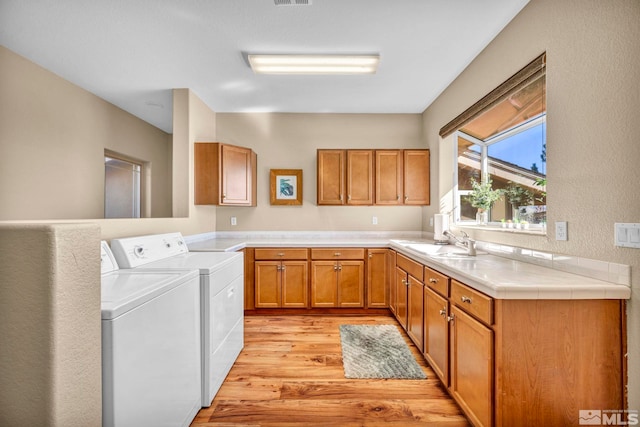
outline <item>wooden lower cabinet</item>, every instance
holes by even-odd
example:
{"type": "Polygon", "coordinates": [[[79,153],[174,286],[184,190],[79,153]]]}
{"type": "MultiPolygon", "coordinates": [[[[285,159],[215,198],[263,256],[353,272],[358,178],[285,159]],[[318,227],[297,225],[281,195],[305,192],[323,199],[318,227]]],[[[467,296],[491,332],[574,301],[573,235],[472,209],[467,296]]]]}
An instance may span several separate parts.
{"type": "Polygon", "coordinates": [[[395,267],[395,293],[396,299],[395,316],[402,327],[406,330],[408,322],[408,313],[407,309],[408,305],[408,275],[405,271],[398,267],[395,267]]]}
{"type": "Polygon", "coordinates": [[[449,304],[448,299],[438,294],[425,285],[424,292],[424,357],[445,386],[449,387],[449,323],[448,319],[449,313],[449,304]]]}
{"type": "Polygon", "coordinates": [[[494,361],[493,357],[494,341],[493,331],[458,308],[453,304],[450,309],[450,357],[450,379],[449,390],[475,426],[493,426],[493,413],[492,409],[493,397],[494,361]]]}
{"type": "Polygon", "coordinates": [[[364,261],[352,260],[339,260],[333,261],[325,260],[311,261],[311,307],[321,308],[338,307],[350,307],[357,308],[364,307],[364,261]]]}
{"type": "Polygon", "coordinates": [[[308,307],[308,263],[305,261],[255,261],[255,308],[303,308],[308,307]]]}
{"type": "Polygon", "coordinates": [[[258,248],[252,250],[254,267],[252,276],[254,281],[253,291],[255,300],[253,308],[305,308],[309,306],[308,289],[308,250],[304,248],[258,248]]]}
{"type": "Polygon", "coordinates": [[[424,332],[423,307],[424,297],[424,284],[409,274],[407,291],[408,295],[407,312],[407,332],[409,336],[420,351],[423,352],[424,346],[423,336],[424,332]]]}
{"type": "Polygon", "coordinates": [[[388,266],[389,250],[385,249],[367,249],[367,308],[389,308],[389,271],[388,266]]]}

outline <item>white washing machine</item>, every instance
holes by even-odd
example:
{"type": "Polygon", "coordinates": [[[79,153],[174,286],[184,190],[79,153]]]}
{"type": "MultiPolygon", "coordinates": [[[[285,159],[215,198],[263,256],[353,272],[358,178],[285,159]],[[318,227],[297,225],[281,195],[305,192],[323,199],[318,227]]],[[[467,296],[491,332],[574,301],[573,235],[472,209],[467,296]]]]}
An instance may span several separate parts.
{"type": "Polygon", "coordinates": [[[165,426],[170,427],[189,425],[201,407],[200,302],[199,276],[197,270],[143,270],[120,270],[106,242],[101,242],[101,275],[103,427],[165,426]]]}
{"type": "Polygon", "coordinates": [[[110,245],[119,264],[128,268],[161,269],[175,269],[194,268],[200,270],[201,299],[202,397],[202,406],[208,408],[238,356],[244,345],[244,258],[242,252],[190,252],[181,233],[169,233],[113,240],[110,245]]]}

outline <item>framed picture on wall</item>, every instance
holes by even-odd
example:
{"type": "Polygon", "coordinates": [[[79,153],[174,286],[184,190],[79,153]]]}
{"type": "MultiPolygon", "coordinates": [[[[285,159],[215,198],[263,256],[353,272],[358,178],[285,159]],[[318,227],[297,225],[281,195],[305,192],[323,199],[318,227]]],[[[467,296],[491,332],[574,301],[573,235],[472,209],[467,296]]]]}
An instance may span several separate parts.
{"type": "Polygon", "coordinates": [[[302,169],[270,169],[270,201],[272,205],[302,205],[302,169]]]}

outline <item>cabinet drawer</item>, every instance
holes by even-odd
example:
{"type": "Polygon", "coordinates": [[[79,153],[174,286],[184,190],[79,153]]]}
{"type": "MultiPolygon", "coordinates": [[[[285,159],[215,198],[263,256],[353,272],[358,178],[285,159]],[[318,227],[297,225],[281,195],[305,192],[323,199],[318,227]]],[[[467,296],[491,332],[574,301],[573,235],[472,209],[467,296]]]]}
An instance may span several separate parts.
{"type": "Polygon", "coordinates": [[[355,259],[359,260],[365,258],[365,250],[361,248],[330,248],[326,249],[311,249],[311,255],[312,259],[319,260],[327,260],[350,259],[355,259]]]}
{"type": "Polygon", "coordinates": [[[308,260],[307,248],[255,248],[255,260],[277,260],[281,259],[292,260],[308,260]]]}
{"type": "Polygon", "coordinates": [[[449,296],[449,277],[427,267],[425,267],[424,272],[424,279],[425,283],[432,289],[442,296],[446,298],[449,296]]]}
{"type": "Polygon", "coordinates": [[[412,260],[400,254],[397,254],[396,265],[409,274],[420,281],[423,281],[423,273],[424,267],[423,265],[412,260]]]}
{"type": "Polygon", "coordinates": [[[452,279],[451,284],[451,294],[450,301],[458,306],[465,311],[488,325],[493,325],[493,299],[490,297],[463,284],[452,279]]]}

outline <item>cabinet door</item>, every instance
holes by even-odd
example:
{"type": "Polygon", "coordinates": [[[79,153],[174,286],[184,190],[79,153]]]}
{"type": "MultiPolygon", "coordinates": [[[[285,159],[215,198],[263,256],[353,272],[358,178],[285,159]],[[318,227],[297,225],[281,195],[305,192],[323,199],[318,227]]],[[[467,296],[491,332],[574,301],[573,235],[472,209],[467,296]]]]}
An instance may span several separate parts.
{"type": "Polygon", "coordinates": [[[338,302],[337,285],[337,272],[338,264],[334,261],[313,261],[311,264],[312,273],[311,274],[311,307],[336,307],[338,302]]]}
{"type": "Polygon", "coordinates": [[[252,205],[252,182],[253,178],[252,171],[252,154],[251,150],[246,148],[227,145],[222,145],[222,196],[221,205],[252,205]]]}
{"type": "Polygon", "coordinates": [[[408,315],[407,333],[419,350],[423,352],[424,348],[423,339],[423,331],[424,325],[423,314],[424,292],[424,285],[412,276],[408,276],[408,307],[407,311],[408,315]]]}
{"type": "Polygon", "coordinates": [[[375,205],[399,205],[403,204],[402,196],[403,194],[403,159],[402,150],[375,150],[375,205]]]}
{"type": "Polygon", "coordinates": [[[346,173],[347,197],[347,205],[372,205],[374,200],[373,195],[373,150],[347,150],[347,169],[346,173]]]}
{"type": "Polygon", "coordinates": [[[367,307],[372,308],[385,308],[389,306],[388,299],[389,289],[388,259],[388,249],[368,249],[367,279],[367,307]]]}
{"type": "Polygon", "coordinates": [[[318,205],[341,205],[345,203],[344,197],[345,187],[345,150],[318,150],[317,155],[317,201],[318,205]]]}
{"type": "Polygon", "coordinates": [[[337,284],[338,302],[338,307],[364,307],[364,261],[338,261],[338,280],[337,284]]]}
{"type": "Polygon", "coordinates": [[[281,306],[280,261],[257,261],[255,264],[255,308],[277,308],[281,306]]]}
{"type": "Polygon", "coordinates": [[[299,308],[304,308],[308,306],[308,263],[305,261],[283,261],[281,269],[282,289],[282,307],[299,308]]]}
{"type": "Polygon", "coordinates": [[[430,157],[429,150],[404,150],[403,154],[404,162],[404,178],[403,182],[404,192],[404,205],[428,205],[430,202],[430,157]]]}
{"type": "Polygon", "coordinates": [[[403,270],[397,267],[396,268],[395,278],[396,286],[396,317],[401,326],[406,330],[407,326],[407,311],[408,281],[407,283],[408,278],[407,273],[403,270]]]}
{"type": "Polygon", "coordinates": [[[450,390],[460,405],[465,411],[475,426],[493,426],[492,404],[493,400],[493,331],[474,319],[452,304],[449,309],[453,318],[450,324],[450,369],[451,379],[450,390]]]}
{"type": "Polygon", "coordinates": [[[389,307],[391,312],[396,315],[397,304],[397,300],[396,293],[397,293],[396,286],[396,275],[395,270],[397,255],[395,251],[389,249],[389,254],[387,267],[389,274],[389,307]]]}
{"type": "Polygon", "coordinates": [[[449,326],[447,318],[449,314],[448,309],[448,301],[437,293],[425,286],[424,293],[424,354],[429,364],[445,386],[449,386],[449,326]]]}

